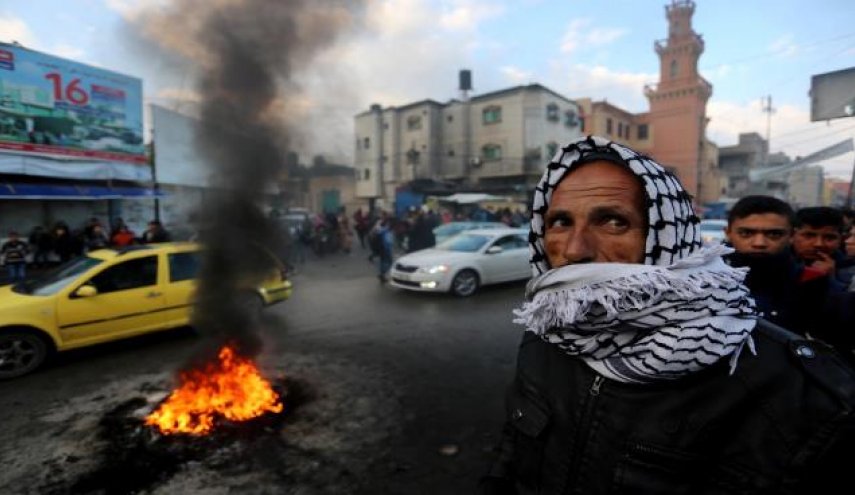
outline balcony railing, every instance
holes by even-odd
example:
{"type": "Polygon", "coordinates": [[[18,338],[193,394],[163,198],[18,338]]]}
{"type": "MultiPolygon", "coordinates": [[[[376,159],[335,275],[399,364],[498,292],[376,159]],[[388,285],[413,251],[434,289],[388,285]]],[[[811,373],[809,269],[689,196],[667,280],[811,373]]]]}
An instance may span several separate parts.
{"type": "MultiPolygon", "coordinates": [[[[656,94],[659,90],[660,83],[649,83],[644,85],[644,92],[645,96],[649,98],[656,94]]],[[[699,76],[694,82],[700,85],[707,95],[711,95],[713,87],[709,82],[702,77],[699,76]]],[[[677,79],[678,81],[681,79],[677,79]]]]}

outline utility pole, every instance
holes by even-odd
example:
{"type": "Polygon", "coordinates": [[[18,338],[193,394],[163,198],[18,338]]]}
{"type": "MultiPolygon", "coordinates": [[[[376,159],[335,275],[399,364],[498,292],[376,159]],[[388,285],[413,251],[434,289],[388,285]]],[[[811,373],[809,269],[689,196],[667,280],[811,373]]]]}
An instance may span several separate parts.
{"type": "Polygon", "coordinates": [[[767,114],[766,144],[766,155],[764,158],[764,164],[768,165],[769,160],[768,159],[771,149],[770,133],[771,127],[771,117],[775,110],[772,106],[772,99],[771,95],[767,95],[767,96],[763,101],[763,107],[761,111],[767,114]]]}

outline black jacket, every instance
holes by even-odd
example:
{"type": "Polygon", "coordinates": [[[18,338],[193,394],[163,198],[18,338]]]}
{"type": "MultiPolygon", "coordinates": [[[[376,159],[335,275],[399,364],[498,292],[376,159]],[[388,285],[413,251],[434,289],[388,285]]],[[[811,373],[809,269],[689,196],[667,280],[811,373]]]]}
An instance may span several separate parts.
{"type": "Polygon", "coordinates": [[[582,362],[527,331],[519,348],[517,374],[507,396],[507,419],[497,459],[480,486],[483,494],[599,494],[604,493],[715,494],[852,493],[851,459],[855,458],[855,373],[825,344],[806,340],[763,320],[754,332],[757,356],[744,349],[735,373],[730,376],[728,358],[692,376],[672,382],[653,385],[630,385],[602,379],[582,362]]]}

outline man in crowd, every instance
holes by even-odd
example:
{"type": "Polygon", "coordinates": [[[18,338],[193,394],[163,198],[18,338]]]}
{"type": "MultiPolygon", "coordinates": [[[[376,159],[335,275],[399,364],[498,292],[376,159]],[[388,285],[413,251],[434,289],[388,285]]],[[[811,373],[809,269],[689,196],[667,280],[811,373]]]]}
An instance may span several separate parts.
{"type": "Polygon", "coordinates": [[[726,258],[732,266],[750,268],[745,282],[756,302],[761,315],[770,321],[802,335],[812,334],[817,312],[824,306],[830,287],[830,278],[824,273],[797,263],[791,251],[795,215],[790,205],[779,199],[768,196],[749,196],[741,199],[731,209],[725,231],[729,242],[736,251],[726,258]]]}
{"type": "Polygon", "coordinates": [[[526,329],[519,350],[516,376],[507,396],[507,419],[497,459],[481,486],[485,494],[708,493],[837,493],[851,491],[846,465],[855,448],[855,375],[827,345],[803,339],[759,318],[743,281],[744,272],[724,264],[720,255],[729,251],[723,246],[701,249],[700,230],[688,196],[674,176],[652,160],[602,138],[588,137],[569,144],[549,165],[534,194],[530,239],[534,277],[526,288],[526,303],[514,313],[526,329]]]}
{"type": "Polygon", "coordinates": [[[844,220],[841,212],[833,208],[820,206],[800,209],[796,214],[795,234],[793,240],[793,250],[798,260],[813,270],[828,276],[835,289],[844,290],[850,281],[840,279],[837,270],[837,266],[843,259],[843,254],[841,250],[842,233],[844,226],[844,220]]]}
{"type": "Polygon", "coordinates": [[[153,220],[148,223],[148,227],[143,234],[141,241],[143,244],[169,242],[171,238],[170,234],[163,226],[159,220],[153,220]]]}
{"type": "Polygon", "coordinates": [[[25,280],[26,275],[26,256],[28,252],[28,247],[26,243],[20,240],[19,235],[17,231],[10,231],[8,240],[0,246],[0,254],[4,259],[8,274],[9,279],[12,283],[25,280]]]}

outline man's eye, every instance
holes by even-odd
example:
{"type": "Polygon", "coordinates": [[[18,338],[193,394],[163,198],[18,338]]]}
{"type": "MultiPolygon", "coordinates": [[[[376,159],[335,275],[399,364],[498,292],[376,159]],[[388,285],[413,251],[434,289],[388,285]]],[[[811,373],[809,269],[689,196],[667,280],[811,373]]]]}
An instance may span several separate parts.
{"type": "Polygon", "coordinates": [[[565,217],[557,217],[549,220],[547,224],[547,228],[560,227],[566,227],[570,225],[569,220],[565,217]]]}
{"type": "Polygon", "coordinates": [[[616,216],[607,216],[602,220],[602,225],[608,228],[617,230],[626,228],[630,225],[628,221],[622,217],[616,216]]]}

